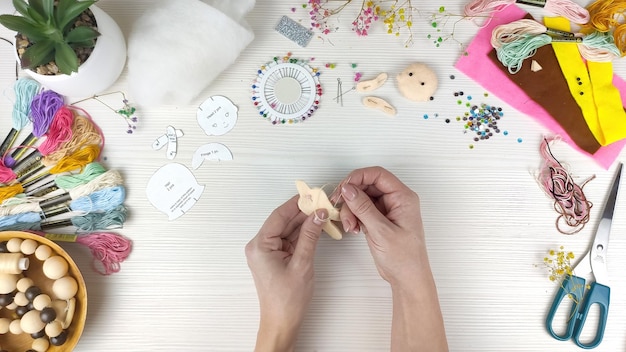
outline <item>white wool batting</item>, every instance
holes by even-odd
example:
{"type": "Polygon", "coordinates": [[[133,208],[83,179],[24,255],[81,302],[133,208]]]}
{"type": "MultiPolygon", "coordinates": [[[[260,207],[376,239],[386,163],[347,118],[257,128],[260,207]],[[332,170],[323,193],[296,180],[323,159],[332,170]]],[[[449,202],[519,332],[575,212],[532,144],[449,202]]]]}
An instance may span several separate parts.
{"type": "Polygon", "coordinates": [[[244,21],[242,9],[249,11],[254,5],[254,1],[246,0],[233,1],[207,0],[206,3],[198,0],[179,0],[175,1],[158,1],[135,22],[128,38],[128,77],[131,99],[139,105],[150,106],[165,104],[186,105],[211,83],[218,75],[235,61],[241,52],[254,38],[253,32],[244,21]],[[214,3],[222,12],[207,3],[214,3]]]}

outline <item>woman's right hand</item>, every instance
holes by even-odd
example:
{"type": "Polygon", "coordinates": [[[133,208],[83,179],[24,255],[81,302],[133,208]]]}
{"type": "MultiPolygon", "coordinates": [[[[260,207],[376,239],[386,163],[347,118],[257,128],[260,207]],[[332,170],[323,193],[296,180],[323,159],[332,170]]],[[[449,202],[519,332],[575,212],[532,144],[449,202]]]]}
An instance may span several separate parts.
{"type": "Polygon", "coordinates": [[[418,195],[387,170],[381,167],[369,167],[355,170],[348,175],[332,198],[336,200],[343,200],[340,216],[346,232],[364,232],[372,255],[380,275],[392,285],[413,281],[423,269],[429,269],[420,206],[420,201],[418,195]]]}

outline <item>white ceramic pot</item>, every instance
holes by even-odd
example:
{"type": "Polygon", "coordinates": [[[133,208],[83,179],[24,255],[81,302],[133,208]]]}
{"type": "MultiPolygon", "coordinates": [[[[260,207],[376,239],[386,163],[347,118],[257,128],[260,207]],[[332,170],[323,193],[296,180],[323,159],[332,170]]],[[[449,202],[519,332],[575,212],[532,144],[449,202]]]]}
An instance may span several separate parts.
{"type": "Polygon", "coordinates": [[[41,75],[29,69],[24,70],[27,74],[46,88],[54,91],[62,95],[77,98],[82,98],[92,96],[102,92],[115,83],[119,77],[126,63],[126,44],[122,31],[114,20],[106,13],[93,4],[90,8],[95,18],[98,30],[101,35],[97,39],[96,46],[87,60],[79,66],[78,72],[74,72],[70,75],[41,75]]]}

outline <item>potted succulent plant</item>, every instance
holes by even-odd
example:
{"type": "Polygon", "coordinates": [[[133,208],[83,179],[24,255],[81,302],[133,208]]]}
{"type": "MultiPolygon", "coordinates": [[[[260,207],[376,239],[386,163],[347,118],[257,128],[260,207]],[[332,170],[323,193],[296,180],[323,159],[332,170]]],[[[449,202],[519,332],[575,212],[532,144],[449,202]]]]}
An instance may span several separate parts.
{"type": "Polygon", "coordinates": [[[22,67],[31,77],[39,82],[45,87],[63,95],[75,97],[84,97],[94,95],[108,88],[116,81],[124,67],[126,59],[126,44],[120,28],[111,17],[94,5],[98,0],[13,0],[13,6],[20,15],[0,15],[0,24],[11,30],[16,31],[15,42],[16,56],[22,67]]]}

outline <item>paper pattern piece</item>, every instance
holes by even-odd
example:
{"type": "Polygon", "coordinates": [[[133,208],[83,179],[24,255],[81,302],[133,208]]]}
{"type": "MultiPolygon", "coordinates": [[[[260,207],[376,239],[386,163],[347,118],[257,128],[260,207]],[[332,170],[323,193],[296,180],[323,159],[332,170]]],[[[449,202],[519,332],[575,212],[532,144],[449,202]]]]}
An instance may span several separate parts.
{"type": "Polygon", "coordinates": [[[197,170],[202,164],[204,160],[218,161],[227,160],[233,160],[233,155],[229,148],[224,145],[220,143],[210,143],[204,145],[197,149],[193,156],[192,163],[192,167],[197,170]]]}
{"type": "Polygon", "coordinates": [[[147,196],[151,204],[160,211],[167,215],[169,220],[174,220],[188,212],[199,199],[203,192],[204,186],[198,184],[196,179],[190,170],[182,164],[176,163],[170,163],[160,168],[153,174],[148,183],[146,190],[147,196]]]}
{"type": "Polygon", "coordinates": [[[166,146],[167,146],[166,156],[169,160],[174,159],[177,153],[177,139],[184,135],[182,131],[175,128],[169,125],[166,129],[166,133],[160,136],[153,142],[152,147],[155,150],[159,150],[166,146]]]}
{"type": "Polygon", "coordinates": [[[233,129],[237,121],[238,115],[238,108],[227,98],[223,96],[212,96],[205,100],[199,107],[197,111],[197,120],[199,124],[208,136],[221,136],[233,129]]]}
{"type": "MultiPolygon", "coordinates": [[[[495,26],[511,22],[523,18],[527,13],[515,5],[510,5],[499,11],[489,24],[479,30],[476,36],[467,49],[468,55],[462,57],[454,66],[470,78],[517,110],[529,116],[534,118],[552,132],[562,136],[571,146],[585,155],[590,155],[576,146],[562,127],[540,106],[529,98],[518,86],[511,82],[503,72],[496,67],[487,56],[493,48],[490,43],[491,34],[495,26]]],[[[604,168],[608,169],[618,156],[626,143],[626,139],[598,149],[592,156],[595,161],[604,168]]],[[[613,83],[621,93],[622,101],[626,101],[626,82],[618,76],[614,76],[613,83]]]]}

